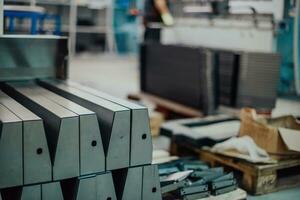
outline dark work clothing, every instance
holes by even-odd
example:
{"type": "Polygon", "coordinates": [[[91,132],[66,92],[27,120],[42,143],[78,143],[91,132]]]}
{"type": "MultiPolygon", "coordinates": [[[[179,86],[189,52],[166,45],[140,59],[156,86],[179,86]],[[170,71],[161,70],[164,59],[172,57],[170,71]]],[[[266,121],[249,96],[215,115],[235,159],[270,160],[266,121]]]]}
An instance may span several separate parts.
{"type": "Polygon", "coordinates": [[[144,42],[157,43],[161,42],[160,41],[161,33],[161,29],[156,28],[152,28],[146,27],[145,29],[144,38],[144,42]]]}
{"type": "MultiPolygon", "coordinates": [[[[147,26],[147,23],[156,22],[162,22],[161,16],[158,10],[156,9],[154,0],[145,0],[144,17],[144,21],[147,26]]],[[[169,0],[166,0],[168,7],[169,5],[169,0]]]]}

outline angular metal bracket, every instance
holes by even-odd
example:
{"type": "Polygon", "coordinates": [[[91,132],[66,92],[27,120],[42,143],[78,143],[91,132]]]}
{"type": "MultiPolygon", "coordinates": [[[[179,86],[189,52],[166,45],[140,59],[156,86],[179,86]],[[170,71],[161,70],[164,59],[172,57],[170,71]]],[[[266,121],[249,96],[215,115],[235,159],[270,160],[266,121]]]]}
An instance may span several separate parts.
{"type": "Polygon", "coordinates": [[[83,200],[81,199],[90,200],[96,200],[97,198],[97,181],[96,177],[91,177],[93,178],[85,178],[79,179],[78,188],[76,199],[77,200],[83,200]]]}
{"type": "Polygon", "coordinates": [[[149,165],[143,167],[143,191],[142,200],[162,200],[162,199],[159,176],[158,167],[157,165],[149,165]]]}
{"type": "Polygon", "coordinates": [[[117,200],[115,192],[111,173],[107,173],[101,174],[97,174],[65,180],[61,182],[64,194],[64,198],[66,199],[83,200],[81,199],[90,200],[96,200],[100,199],[107,200],[107,199],[112,200],[117,200]]]}
{"type": "Polygon", "coordinates": [[[23,184],[23,179],[22,146],[22,121],[14,114],[4,106],[0,103],[0,164],[0,188],[4,188],[16,186],[23,184]]]}
{"type": "Polygon", "coordinates": [[[41,200],[41,185],[34,185],[32,186],[26,186],[22,188],[21,196],[21,200],[41,200]]]}
{"type": "Polygon", "coordinates": [[[111,172],[105,172],[107,173],[97,175],[96,180],[97,178],[97,200],[101,199],[106,200],[117,200],[116,193],[113,181],[113,178],[111,172]]]}
{"type": "Polygon", "coordinates": [[[116,192],[118,199],[123,200],[141,200],[142,198],[143,177],[143,168],[141,167],[133,167],[135,168],[130,168],[117,170],[113,172],[114,184],[115,184],[116,192]]]}
{"type": "Polygon", "coordinates": [[[130,140],[130,110],[124,107],[111,102],[93,95],[89,93],[73,88],[63,84],[59,84],[54,81],[47,80],[45,81],[39,81],[39,84],[48,89],[90,110],[94,111],[97,115],[102,137],[103,144],[106,157],[106,170],[111,170],[125,168],[129,166],[130,140]]]}
{"type": "Polygon", "coordinates": [[[42,200],[64,200],[61,187],[60,182],[54,182],[50,183],[42,184],[41,186],[42,200]]]}
{"type": "Polygon", "coordinates": [[[67,85],[89,93],[101,98],[117,104],[125,107],[130,109],[131,115],[131,138],[130,161],[130,166],[138,166],[152,163],[152,153],[153,149],[151,133],[150,129],[148,109],[146,107],[115,97],[92,88],[81,85],[81,84],[70,81],[59,81],[59,82],[67,85]],[[140,153],[143,152],[143,154],[140,153]]]}
{"type": "Polygon", "coordinates": [[[23,86],[22,87],[22,83],[6,83],[3,87],[6,93],[7,93],[16,100],[43,119],[44,122],[46,135],[49,149],[52,163],[53,174],[52,175],[53,180],[59,180],[79,176],[79,120],[78,115],[51,101],[39,95],[34,93],[29,89],[23,86]]]}
{"type": "Polygon", "coordinates": [[[101,172],[105,171],[105,157],[104,153],[102,140],[98,123],[96,114],[93,112],[75,103],[37,85],[33,85],[30,89],[34,92],[43,96],[71,111],[79,116],[79,130],[80,152],[80,175],[84,175],[101,172]]]}
{"type": "Polygon", "coordinates": [[[10,97],[4,93],[0,91],[0,104],[4,105],[7,108],[22,120],[23,140],[23,175],[24,179],[23,182],[25,185],[43,182],[52,181],[52,173],[51,162],[44,128],[42,119],[37,116],[10,97]]]}

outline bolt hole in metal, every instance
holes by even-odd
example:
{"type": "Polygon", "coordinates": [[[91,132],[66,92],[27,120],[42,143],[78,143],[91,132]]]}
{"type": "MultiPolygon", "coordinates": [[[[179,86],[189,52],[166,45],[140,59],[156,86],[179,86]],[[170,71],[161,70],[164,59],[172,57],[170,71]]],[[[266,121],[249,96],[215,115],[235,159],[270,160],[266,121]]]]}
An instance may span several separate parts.
{"type": "Polygon", "coordinates": [[[147,139],[147,134],[143,133],[145,134],[142,134],[142,138],[143,140],[147,139]]]}
{"type": "Polygon", "coordinates": [[[158,188],[154,187],[152,189],[152,193],[156,193],[157,189],[158,188]]]}
{"type": "Polygon", "coordinates": [[[112,198],[110,197],[108,197],[107,200],[112,200],[112,198]]]}
{"type": "Polygon", "coordinates": [[[93,140],[91,143],[91,144],[93,147],[97,146],[97,141],[93,140]]]}
{"type": "Polygon", "coordinates": [[[40,155],[43,153],[43,149],[42,148],[38,148],[36,151],[37,154],[40,155]]]}

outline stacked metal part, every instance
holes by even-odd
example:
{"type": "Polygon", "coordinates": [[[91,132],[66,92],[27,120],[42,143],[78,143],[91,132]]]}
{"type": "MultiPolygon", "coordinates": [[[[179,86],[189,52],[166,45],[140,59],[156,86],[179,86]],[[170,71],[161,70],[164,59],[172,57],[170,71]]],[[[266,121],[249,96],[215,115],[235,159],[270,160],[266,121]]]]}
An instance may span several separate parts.
{"type": "Polygon", "coordinates": [[[58,37],[2,36],[0,40],[0,182],[0,200],[7,200],[116,200],[161,200],[161,193],[157,166],[152,164],[152,145],[147,108],[111,96],[75,83],[60,80],[67,78],[67,39],[58,37]]]}
{"type": "Polygon", "coordinates": [[[271,109],[275,107],[277,92],[277,87],[279,82],[280,56],[274,53],[250,52],[226,51],[216,51],[215,55],[216,55],[218,62],[216,66],[217,70],[217,77],[219,78],[219,82],[217,88],[219,88],[219,102],[220,104],[238,108],[250,106],[259,109],[271,109]]]}
{"type": "Polygon", "coordinates": [[[233,174],[234,173],[225,173],[222,167],[214,168],[210,168],[205,162],[189,159],[181,159],[167,163],[161,164],[159,167],[159,172],[161,180],[161,185],[162,193],[167,197],[175,199],[194,200],[208,197],[211,195],[216,196],[231,192],[237,189],[237,182],[233,174]]]}
{"type": "Polygon", "coordinates": [[[233,107],[236,105],[236,94],[238,86],[238,80],[239,60],[239,56],[236,55],[230,52],[227,52],[221,51],[216,54],[216,63],[217,81],[218,89],[219,91],[217,92],[218,96],[217,98],[220,104],[233,107]]]}
{"type": "Polygon", "coordinates": [[[202,47],[185,46],[177,45],[143,44],[141,48],[141,55],[140,59],[141,71],[141,91],[155,95],[201,110],[205,115],[213,114],[219,105],[223,105],[236,108],[248,106],[258,109],[271,109],[275,106],[279,76],[280,56],[276,53],[251,52],[239,51],[227,51],[202,47]]]}
{"type": "Polygon", "coordinates": [[[142,44],[140,57],[141,73],[141,90],[145,92],[159,96],[192,107],[202,110],[206,114],[212,114],[216,108],[215,94],[214,73],[213,67],[214,65],[214,56],[208,49],[202,48],[195,48],[191,47],[170,45],[152,44],[142,44]]]}
{"type": "Polygon", "coordinates": [[[73,83],[54,80],[41,80],[37,81],[6,82],[1,85],[0,100],[0,120],[1,124],[0,145],[0,183],[2,200],[27,199],[33,200],[44,199],[101,199],[105,200],[109,199],[152,200],[161,199],[160,189],[157,166],[151,165],[152,159],[152,144],[147,109],[142,106],[118,99],[98,91],[73,83]]]}

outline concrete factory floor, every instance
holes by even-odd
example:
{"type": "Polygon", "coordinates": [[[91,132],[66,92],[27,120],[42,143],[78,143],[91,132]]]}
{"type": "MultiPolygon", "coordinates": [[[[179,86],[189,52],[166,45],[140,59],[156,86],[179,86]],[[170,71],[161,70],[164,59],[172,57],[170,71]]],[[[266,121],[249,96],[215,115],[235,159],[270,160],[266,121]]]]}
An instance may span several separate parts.
{"type": "MultiPolygon", "coordinates": [[[[85,54],[81,54],[72,60],[70,67],[70,71],[69,76],[71,80],[77,81],[118,97],[125,98],[128,93],[135,93],[139,91],[139,72],[138,61],[135,56],[124,56],[85,54]]],[[[276,108],[272,115],[279,116],[285,114],[293,114],[300,117],[300,101],[296,101],[285,98],[278,98],[276,108]]],[[[295,200],[300,198],[300,188],[294,188],[296,189],[287,190],[271,194],[253,197],[249,196],[249,200],[280,200],[284,199],[295,200]]],[[[167,148],[169,141],[165,138],[162,137],[154,140],[154,144],[156,148],[167,148]]]]}

